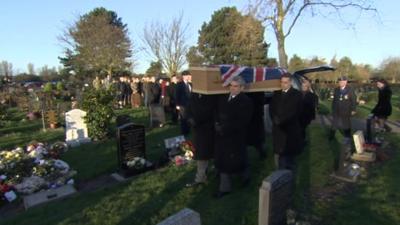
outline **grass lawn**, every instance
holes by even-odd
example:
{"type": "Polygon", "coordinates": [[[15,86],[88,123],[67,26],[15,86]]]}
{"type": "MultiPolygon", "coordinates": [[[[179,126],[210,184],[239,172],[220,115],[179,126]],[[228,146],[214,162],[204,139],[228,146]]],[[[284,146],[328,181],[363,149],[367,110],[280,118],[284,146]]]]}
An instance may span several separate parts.
{"type": "MultiPolygon", "coordinates": [[[[169,216],[186,207],[192,208],[200,213],[204,225],[225,224],[256,225],[258,216],[258,198],[259,188],[263,179],[274,170],[271,143],[269,137],[267,141],[268,160],[260,161],[254,149],[249,149],[252,175],[251,184],[245,188],[240,186],[240,180],[234,179],[234,193],[216,201],[211,197],[218,185],[213,169],[210,173],[208,185],[192,189],[184,188],[185,183],[193,181],[195,169],[194,164],[178,167],[171,165],[136,177],[130,181],[110,187],[102,188],[89,192],[79,193],[70,198],[35,207],[19,214],[0,221],[0,224],[113,224],[130,224],[141,225],[156,224],[169,216]]],[[[298,167],[296,179],[295,206],[296,210],[305,215],[313,215],[319,218],[323,224],[331,225],[350,224],[381,224],[390,225],[400,224],[400,195],[398,191],[400,184],[399,169],[400,155],[396,152],[392,159],[381,165],[372,167],[370,179],[362,181],[356,186],[354,192],[337,198],[331,202],[318,201],[311,194],[327,188],[331,185],[329,175],[332,171],[334,162],[338,155],[339,141],[328,142],[326,130],[318,125],[312,125],[309,130],[308,135],[310,143],[303,153],[298,158],[298,167]]],[[[72,149],[62,157],[70,166],[78,171],[77,180],[82,181],[89,180],[101,175],[109,174],[117,169],[115,138],[104,141],[88,144],[72,149]]],[[[167,126],[163,128],[151,130],[146,133],[146,141],[148,158],[153,161],[157,160],[163,150],[163,139],[177,135],[179,131],[176,126],[167,126]]],[[[135,111],[129,110],[119,113],[130,113],[136,121],[147,122],[147,112],[140,110],[135,111]]],[[[400,137],[390,134],[390,139],[394,149],[400,149],[400,137]]],[[[26,135],[33,132],[22,132],[26,135]]]]}

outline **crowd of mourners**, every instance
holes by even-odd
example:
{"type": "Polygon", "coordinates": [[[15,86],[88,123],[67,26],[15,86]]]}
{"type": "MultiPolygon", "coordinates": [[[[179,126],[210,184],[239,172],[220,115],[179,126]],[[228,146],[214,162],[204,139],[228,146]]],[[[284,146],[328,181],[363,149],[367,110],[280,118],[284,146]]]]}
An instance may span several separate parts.
{"type": "MultiPolygon", "coordinates": [[[[296,157],[301,153],[308,142],[306,132],[307,127],[316,117],[316,112],[318,105],[318,96],[314,93],[308,80],[304,79],[300,90],[294,89],[291,75],[283,75],[280,80],[281,89],[273,93],[271,97],[267,98],[264,92],[243,92],[246,82],[239,76],[235,77],[230,81],[228,94],[208,95],[192,92],[191,75],[173,76],[169,79],[157,79],[153,77],[134,78],[122,77],[117,81],[113,81],[108,77],[101,81],[98,77],[93,81],[94,88],[110,88],[111,84],[115,86],[118,108],[128,107],[137,108],[141,106],[149,107],[152,127],[164,126],[166,114],[170,116],[172,122],[179,122],[182,135],[188,136],[190,132],[195,149],[195,157],[197,165],[197,171],[193,182],[186,184],[187,188],[206,184],[211,160],[213,160],[219,179],[219,187],[213,197],[220,198],[228,194],[232,191],[231,179],[233,175],[240,175],[244,186],[248,185],[251,177],[248,155],[248,150],[250,146],[258,152],[260,159],[266,159],[265,105],[268,105],[272,126],[272,145],[276,169],[286,169],[296,172],[296,157]]],[[[332,105],[332,125],[329,139],[334,139],[335,131],[339,130],[347,140],[351,141],[351,117],[356,114],[356,96],[345,75],[338,78],[338,86],[334,90],[332,105]]],[[[378,102],[371,112],[371,116],[380,130],[389,131],[385,121],[391,114],[391,91],[387,82],[382,79],[375,82],[379,91],[378,102]]]]}

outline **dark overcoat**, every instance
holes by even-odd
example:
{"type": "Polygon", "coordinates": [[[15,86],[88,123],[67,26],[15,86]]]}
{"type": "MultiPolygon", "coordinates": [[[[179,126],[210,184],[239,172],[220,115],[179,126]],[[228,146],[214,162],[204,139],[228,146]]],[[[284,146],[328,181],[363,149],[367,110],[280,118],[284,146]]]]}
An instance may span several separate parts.
{"type": "Polygon", "coordinates": [[[332,124],[333,128],[340,129],[351,129],[351,113],[352,111],[356,111],[356,96],[352,88],[347,85],[344,89],[340,89],[339,87],[335,88],[334,93],[334,98],[332,102],[332,118],[333,116],[332,124]]]}
{"type": "Polygon", "coordinates": [[[247,145],[254,146],[262,145],[265,141],[266,136],[264,122],[264,111],[265,97],[264,92],[253,92],[251,93],[246,93],[247,96],[252,100],[253,104],[253,112],[250,123],[247,133],[247,145]]]}
{"type": "Polygon", "coordinates": [[[215,149],[215,164],[218,170],[223,173],[234,173],[243,172],[247,165],[246,138],[246,134],[252,115],[253,107],[251,99],[243,93],[241,93],[229,101],[228,100],[229,96],[227,95],[220,96],[218,99],[217,114],[216,120],[218,124],[219,129],[216,130],[215,149]]]}
{"type": "MultiPolygon", "coordinates": [[[[181,81],[177,83],[175,89],[175,97],[176,105],[182,107],[186,107],[189,102],[190,95],[190,91],[187,85],[182,81],[181,81]]],[[[189,83],[188,85],[190,85],[189,83]]]]}
{"type": "Polygon", "coordinates": [[[159,84],[157,83],[149,83],[149,87],[148,98],[149,104],[158,104],[160,103],[161,93],[161,88],[159,84]]]}
{"type": "Polygon", "coordinates": [[[311,122],[311,121],[315,119],[316,113],[316,108],[318,104],[318,96],[313,93],[309,91],[307,92],[303,92],[302,95],[303,97],[302,102],[303,104],[301,116],[300,120],[303,127],[308,126],[311,122]]]}
{"type": "Polygon", "coordinates": [[[195,152],[194,157],[197,160],[208,160],[214,158],[214,151],[215,145],[214,141],[215,137],[215,129],[214,129],[216,110],[216,105],[218,96],[214,95],[204,95],[196,93],[192,93],[190,99],[187,109],[188,120],[192,121],[191,125],[192,127],[192,134],[193,144],[195,148],[195,152]]]}
{"type": "Polygon", "coordinates": [[[303,143],[301,132],[300,121],[300,117],[302,110],[302,96],[301,92],[295,89],[291,88],[287,92],[286,94],[281,91],[283,90],[275,91],[271,100],[269,108],[273,126],[272,128],[273,144],[273,149],[275,154],[284,155],[295,155],[301,153],[302,149],[303,143]]]}
{"type": "Polygon", "coordinates": [[[374,116],[381,118],[386,118],[391,115],[392,111],[391,100],[392,93],[391,89],[387,86],[386,85],[383,89],[379,89],[378,101],[376,105],[372,111],[372,114],[374,114],[374,116]]]}

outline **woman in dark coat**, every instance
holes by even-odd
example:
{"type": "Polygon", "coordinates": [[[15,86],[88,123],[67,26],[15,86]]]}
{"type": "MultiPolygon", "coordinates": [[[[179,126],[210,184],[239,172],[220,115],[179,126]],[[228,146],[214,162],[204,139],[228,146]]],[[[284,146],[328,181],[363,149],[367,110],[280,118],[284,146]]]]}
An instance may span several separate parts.
{"type": "Polygon", "coordinates": [[[316,113],[316,108],[318,104],[318,96],[311,92],[310,84],[308,80],[304,80],[302,84],[302,102],[303,104],[302,111],[300,119],[300,125],[302,130],[302,136],[305,144],[306,142],[306,130],[307,126],[311,123],[311,121],[315,119],[316,113]]]}
{"type": "Polygon", "coordinates": [[[392,111],[391,100],[392,92],[386,81],[382,79],[377,81],[377,86],[379,91],[378,100],[378,101],[371,113],[372,113],[380,129],[384,130],[385,128],[390,131],[390,128],[385,124],[388,117],[391,115],[392,111]]]}
{"type": "Polygon", "coordinates": [[[192,134],[193,144],[195,149],[194,158],[197,162],[197,171],[194,183],[188,184],[186,185],[189,187],[202,183],[204,183],[207,181],[206,172],[208,165],[209,160],[213,158],[214,154],[214,141],[215,135],[214,128],[216,105],[216,101],[218,96],[214,95],[204,95],[196,93],[191,93],[190,99],[187,110],[188,121],[192,129],[192,134]]]}
{"type": "Polygon", "coordinates": [[[253,146],[259,152],[260,158],[266,158],[266,152],[264,146],[266,136],[264,122],[264,111],[265,97],[264,92],[254,92],[245,94],[252,100],[253,104],[253,112],[249,127],[247,133],[247,139],[246,141],[248,146],[253,146]]]}

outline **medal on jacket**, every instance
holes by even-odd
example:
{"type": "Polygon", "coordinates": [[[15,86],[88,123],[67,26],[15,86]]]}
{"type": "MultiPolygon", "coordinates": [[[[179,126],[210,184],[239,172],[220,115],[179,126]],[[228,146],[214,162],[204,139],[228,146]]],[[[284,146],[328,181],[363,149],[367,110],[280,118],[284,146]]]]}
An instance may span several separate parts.
{"type": "Polygon", "coordinates": [[[343,96],[341,94],[339,100],[342,101],[343,100],[343,96]]]}
{"type": "Polygon", "coordinates": [[[345,99],[347,100],[348,99],[348,95],[345,95],[344,98],[345,99]]]}

